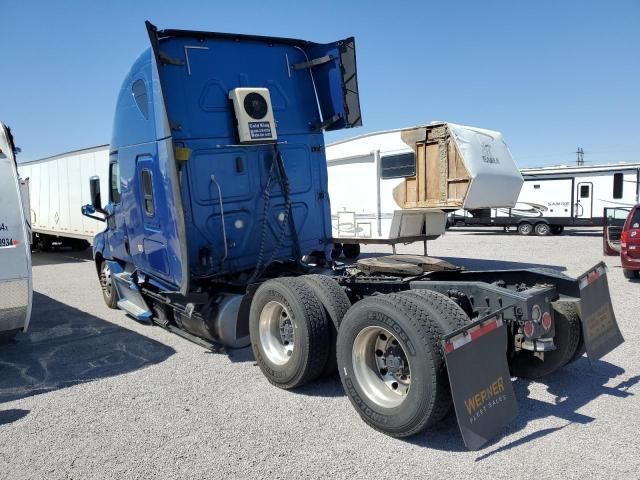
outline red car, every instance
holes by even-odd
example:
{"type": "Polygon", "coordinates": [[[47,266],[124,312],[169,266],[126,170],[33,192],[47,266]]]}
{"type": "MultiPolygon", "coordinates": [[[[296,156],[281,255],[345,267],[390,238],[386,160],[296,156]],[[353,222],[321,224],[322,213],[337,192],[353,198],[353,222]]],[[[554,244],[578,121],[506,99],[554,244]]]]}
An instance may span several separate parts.
{"type": "Polygon", "coordinates": [[[640,204],[633,207],[627,207],[605,208],[604,215],[603,250],[605,255],[620,256],[624,276],[629,279],[639,278],[640,268],[640,204]]]}
{"type": "Polygon", "coordinates": [[[623,273],[626,278],[630,279],[639,277],[640,265],[640,205],[637,205],[632,208],[627,217],[622,230],[620,238],[620,252],[621,262],[623,269],[623,273]]]}

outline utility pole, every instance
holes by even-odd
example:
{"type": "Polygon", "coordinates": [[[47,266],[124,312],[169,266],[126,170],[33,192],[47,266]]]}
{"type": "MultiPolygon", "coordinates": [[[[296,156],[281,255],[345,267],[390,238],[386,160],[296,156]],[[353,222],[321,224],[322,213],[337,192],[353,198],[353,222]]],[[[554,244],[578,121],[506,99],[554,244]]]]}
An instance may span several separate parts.
{"type": "Polygon", "coordinates": [[[584,151],[582,147],[578,147],[576,152],[575,152],[577,156],[577,166],[583,166],[584,164],[584,151]]]}

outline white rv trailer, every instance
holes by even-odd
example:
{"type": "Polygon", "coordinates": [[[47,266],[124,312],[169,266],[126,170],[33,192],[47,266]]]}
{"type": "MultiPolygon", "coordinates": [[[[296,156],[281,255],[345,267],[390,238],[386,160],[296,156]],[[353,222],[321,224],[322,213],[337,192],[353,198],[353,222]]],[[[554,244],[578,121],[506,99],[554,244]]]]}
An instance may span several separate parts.
{"type": "Polygon", "coordinates": [[[538,235],[561,234],[565,226],[603,226],[603,213],[605,208],[630,207],[639,202],[640,184],[640,163],[616,163],[616,164],[585,166],[559,166],[521,169],[525,181],[516,205],[512,208],[498,208],[470,211],[457,211],[450,217],[450,222],[459,225],[516,226],[520,234],[527,235],[534,233],[538,235]]]}
{"type": "Polygon", "coordinates": [[[32,290],[30,239],[22,201],[22,190],[18,176],[15,158],[16,149],[9,129],[0,122],[0,342],[14,337],[20,331],[25,331],[28,326],[31,314],[32,290]]]}
{"type": "Polygon", "coordinates": [[[19,164],[18,169],[22,178],[29,179],[30,193],[30,213],[35,245],[44,251],[55,245],[67,245],[77,249],[86,248],[93,240],[94,235],[105,227],[104,223],[82,215],[81,206],[90,203],[89,178],[96,175],[100,177],[102,191],[108,191],[108,181],[109,149],[108,145],[101,145],[19,164]]]}
{"type": "Polygon", "coordinates": [[[359,245],[368,243],[389,244],[406,243],[424,240],[426,253],[426,240],[436,238],[444,233],[447,212],[463,207],[470,209],[497,207],[512,207],[517,199],[523,180],[500,132],[442,122],[434,122],[429,125],[372,133],[329,144],[326,148],[334,243],[338,254],[342,247],[346,257],[353,258],[359,254],[359,245]]]}

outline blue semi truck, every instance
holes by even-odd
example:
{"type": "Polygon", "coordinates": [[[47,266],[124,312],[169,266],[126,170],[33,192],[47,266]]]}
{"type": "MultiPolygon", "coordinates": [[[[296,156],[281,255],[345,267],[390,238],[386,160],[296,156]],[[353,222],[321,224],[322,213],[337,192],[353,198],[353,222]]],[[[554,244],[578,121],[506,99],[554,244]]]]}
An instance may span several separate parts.
{"type": "Polygon", "coordinates": [[[251,346],[258,365],[271,384],[289,390],[338,371],[347,395],[365,423],[392,436],[403,437],[423,431],[444,417],[454,407],[466,446],[479,449],[515,417],[517,409],[510,376],[538,378],[551,373],[586,353],[597,359],[622,342],[610,301],[604,264],[598,264],[577,279],[547,270],[467,271],[454,267],[433,269],[421,257],[390,258],[347,267],[331,260],[331,226],[323,132],[361,126],[354,38],[326,44],[284,38],[179,30],[160,30],[146,22],[151,45],[134,63],[123,83],[117,101],[109,161],[109,190],[103,203],[99,178],[91,178],[91,204],[83,207],[84,214],[107,222],[94,241],[95,265],[107,306],[122,309],[138,320],[152,322],[214,350],[251,346]]]}

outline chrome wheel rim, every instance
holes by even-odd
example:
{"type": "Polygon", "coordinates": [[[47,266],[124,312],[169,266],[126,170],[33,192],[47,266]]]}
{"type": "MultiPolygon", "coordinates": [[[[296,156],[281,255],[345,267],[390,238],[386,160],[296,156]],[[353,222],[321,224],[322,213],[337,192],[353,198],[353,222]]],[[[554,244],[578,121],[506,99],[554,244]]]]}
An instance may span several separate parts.
{"type": "Polygon", "coordinates": [[[294,325],[289,312],[286,307],[277,301],[269,301],[263,308],[260,315],[259,324],[259,338],[265,355],[270,362],[279,366],[284,365],[289,361],[293,354],[295,346],[295,338],[294,325]]]}
{"type": "Polygon", "coordinates": [[[405,351],[398,339],[389,331],[381,327],[370,326],[359,332],[354,341],[352,349],[352,363],[354,374],[358,384],[370,401],[385,408],[392,408],[400,406],[406,399],[411,385],[411,376],[410,365],[405,351]]]}
{"type": "Polygon", "coordinates": [[[523,224],[521,227],[521,231],[526,234],[527,234],[531,233],[532,229],[532,226],[529,224],[523,224]]]}
{"type": "Polygon", "coordinates": [[[550,228],[545,224],[542,225],[538,227],[538,233],[541,235],[545,235],[549,233],[550,228]]]}
{"type": "Polygon", "coordinates": [[[112,282],[110,270],[107,264],[105,263],[101,270],[101,274],[100,278],[102,290],[107,297],[111,296],[113,285],[112,287],[112,282]]]}

